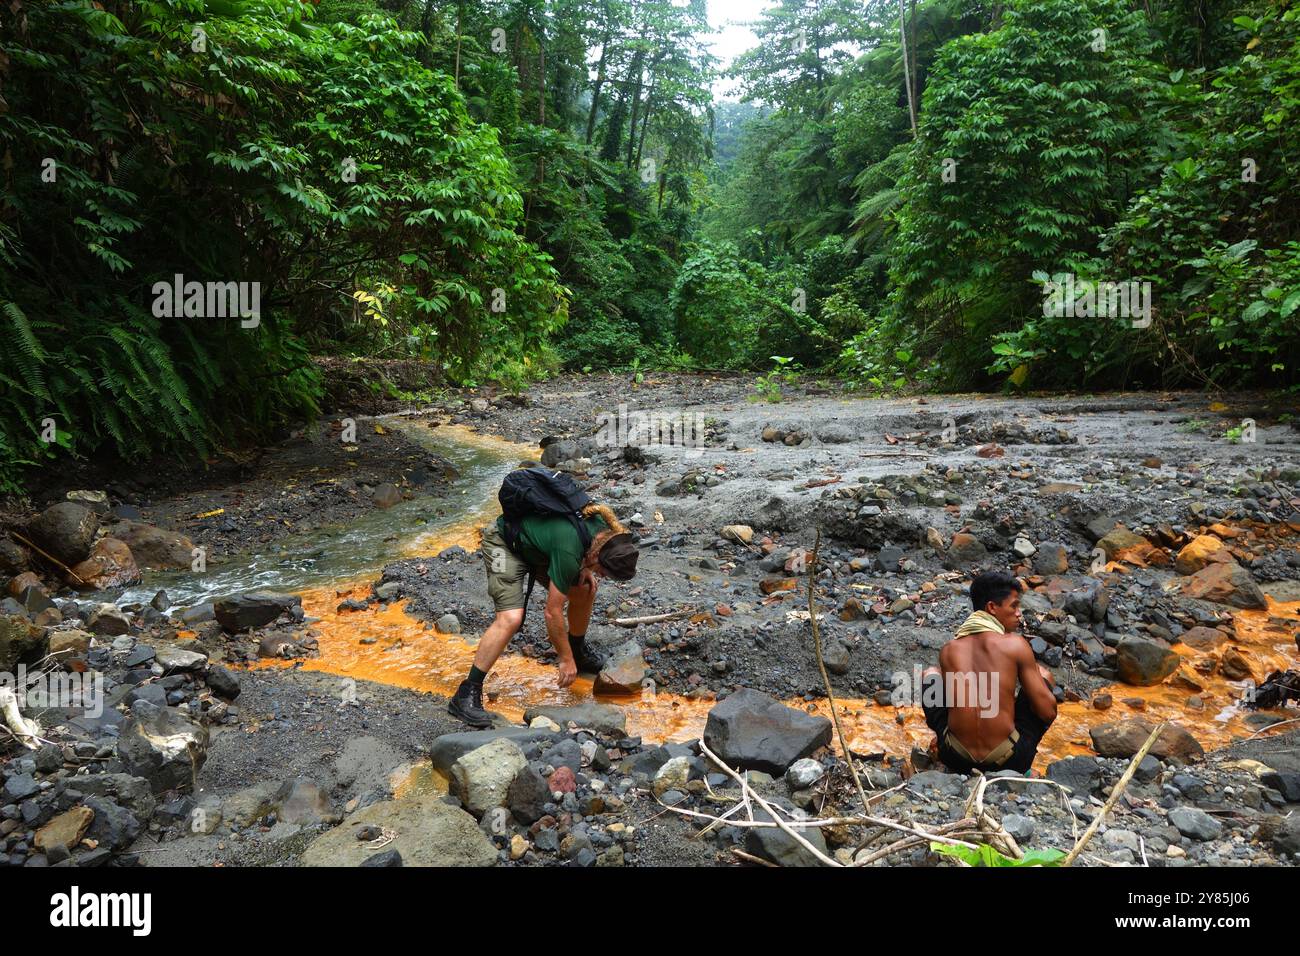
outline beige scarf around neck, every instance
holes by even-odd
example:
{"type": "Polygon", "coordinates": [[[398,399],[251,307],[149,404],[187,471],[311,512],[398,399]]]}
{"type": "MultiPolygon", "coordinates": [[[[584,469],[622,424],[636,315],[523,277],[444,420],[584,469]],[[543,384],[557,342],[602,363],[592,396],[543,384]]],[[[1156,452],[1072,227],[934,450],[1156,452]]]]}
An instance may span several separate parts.
{"type": "Polygon", "coordinates": [[[986,611],[977,611],[972,613],[956,631],[956,637],[961,637],[972,634],[986,632],[992,632],[1005,635],[1005,629],[995,617],[986,611]]]}

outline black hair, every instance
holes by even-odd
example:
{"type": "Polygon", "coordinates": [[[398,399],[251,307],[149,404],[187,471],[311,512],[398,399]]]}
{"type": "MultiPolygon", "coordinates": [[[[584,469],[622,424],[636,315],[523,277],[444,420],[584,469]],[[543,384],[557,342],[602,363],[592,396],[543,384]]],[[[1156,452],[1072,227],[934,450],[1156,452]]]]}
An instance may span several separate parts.
{"type": "Polygon", "coordinates": [[[984,610],[989,602],[1000,604],[1013,592],[1020,593],[1023,587],[1018,579],[1010,573],[1002,571],[990,571],[978,575],[971,584],[969,593],[973,607],[976,611],[984,610]]]}

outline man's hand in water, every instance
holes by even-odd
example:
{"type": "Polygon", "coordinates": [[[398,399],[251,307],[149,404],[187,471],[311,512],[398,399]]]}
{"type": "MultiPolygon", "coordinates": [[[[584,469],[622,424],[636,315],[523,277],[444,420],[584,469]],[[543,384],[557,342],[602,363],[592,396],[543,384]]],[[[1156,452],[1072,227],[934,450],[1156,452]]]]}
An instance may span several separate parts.
{"type": "Polygon", "coordinates": [[[577,674],[577,667],[571,653],[567,657],[561,656],[558,666],[559,668],[558,687],[562,689],[568,687],[575,681],[577,674]]]}

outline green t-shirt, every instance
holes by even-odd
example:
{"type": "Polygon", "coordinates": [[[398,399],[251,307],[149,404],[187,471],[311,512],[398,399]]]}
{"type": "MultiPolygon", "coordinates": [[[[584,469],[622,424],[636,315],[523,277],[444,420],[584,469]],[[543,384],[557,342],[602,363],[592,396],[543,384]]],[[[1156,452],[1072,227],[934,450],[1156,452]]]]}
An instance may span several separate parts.
{"type": "MultiPolygon", "coordinates": [[[[525,517],[520,524],[520,533],[515,549],[519,556],[544,584],[548,579],[559,590],[566,593],[576,583],[583,558],[582,544],[576,529],[567,518],[556,515],[536,515],[525,517]]],[[[597,515],[585,519],[586,526],[592,537],[606,529],[605,521],[597,515]]],[[[504,538],[505,524],[503,515],[496,523],[504,538]]]]}

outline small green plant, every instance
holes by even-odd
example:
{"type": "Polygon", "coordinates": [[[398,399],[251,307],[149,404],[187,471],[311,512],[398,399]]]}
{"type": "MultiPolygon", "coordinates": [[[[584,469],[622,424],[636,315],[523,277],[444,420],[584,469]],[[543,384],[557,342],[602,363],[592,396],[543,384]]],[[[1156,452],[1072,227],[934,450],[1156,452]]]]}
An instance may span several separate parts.
{"type": "Polygon", "coordinates": [[[1192,420],[1180,424],[1177,428],[1178,431],[1184,433],[1196,433],[1205,429],[1209,423],[1204,420],[1192,420]]]}
{"type": "Polygon", "coordinates": [[[932,842],[929,847],[933,852],[957,859],[972,867],[1017,867],[1058,866],[1067,855],[1064,851],[1054,848],[1025,851],[1022,859],[1014,859],[1006,856],[987,844],[982,844],[977,847],[970,847],[932,842]]]}
{"type": "Polygon", "coordinates": [[[759,376],[755,381],[757,396],[752,396],[751,400],[764,400],[770,403],[778,403],[783,399],[782,385],[793,385],[797,382],[801,368],[792,357],[778,356],[770,356],[776,366],[766,375],[759,376]]]}
{"type": "Polygon", "coordinates": [[[1242,426],[1235,426],[1226,430],[1222,436],[1224,440],[1233,443],[1238,443],[1242,440],[1243,430],[1242,426]]]}

